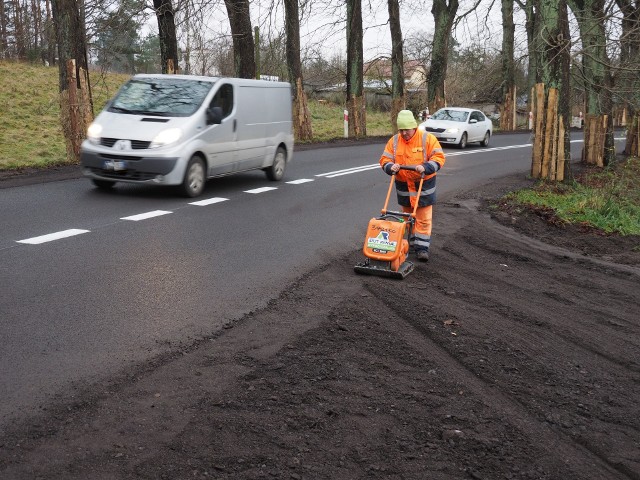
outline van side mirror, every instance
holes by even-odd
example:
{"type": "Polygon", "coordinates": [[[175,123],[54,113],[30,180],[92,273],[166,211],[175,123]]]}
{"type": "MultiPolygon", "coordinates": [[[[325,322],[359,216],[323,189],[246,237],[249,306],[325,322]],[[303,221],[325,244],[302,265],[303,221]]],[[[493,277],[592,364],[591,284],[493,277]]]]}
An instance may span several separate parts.
{"type": "Polygon", "coordinates": [[[222,107],[213,107],[207,108],[206,113],[206,121],[207,125],[217,124],[221,124],[223,114],[222,107]]]}

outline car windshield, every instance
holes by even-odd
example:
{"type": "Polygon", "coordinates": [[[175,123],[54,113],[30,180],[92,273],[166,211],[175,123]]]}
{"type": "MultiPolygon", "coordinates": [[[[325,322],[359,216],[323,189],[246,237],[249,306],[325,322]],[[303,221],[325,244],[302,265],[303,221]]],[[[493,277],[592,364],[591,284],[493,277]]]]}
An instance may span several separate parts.
{"type": "Polygon", "coordinates": [[[191,115],[197,110],[212,87],[214,82],[185,79],[159,78],[142,78],[131,80],[123,86],[109,106],[108,111],[142,115],[178,117],[186,117],[191,115]]]}
{"type": "Polygon", "coordinates": [[[441,109],[436,112],[431,118],[437,120],[444,120],[462,122],[466,122],[469,114],[468,112],[464,111],[448,109],[441,109]]]}

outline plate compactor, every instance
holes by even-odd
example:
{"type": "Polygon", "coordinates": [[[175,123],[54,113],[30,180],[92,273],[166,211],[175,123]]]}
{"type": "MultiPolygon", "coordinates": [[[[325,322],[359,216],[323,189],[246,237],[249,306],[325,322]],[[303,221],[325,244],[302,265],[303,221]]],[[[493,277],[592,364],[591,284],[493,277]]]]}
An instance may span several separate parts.
{"type": "MultiPolygon", "coordinates": [[[[396,175],[392,175],[384,206],[379,216],[370,220],[364,242],[363,253],[368,258],[354,266],[355,272],[360,274],[375,275],[399,279],[406,277],[414,268],[414,263],[406,260],[409,252],[409,239],[415,225],[415,215],[424,179],[424,173],[421,178],[413,211],[409,213],[387,210],[396,175]]],[[[415,170],[415,166],[400,166],[401,169],[410,170],[415,170]]]]}

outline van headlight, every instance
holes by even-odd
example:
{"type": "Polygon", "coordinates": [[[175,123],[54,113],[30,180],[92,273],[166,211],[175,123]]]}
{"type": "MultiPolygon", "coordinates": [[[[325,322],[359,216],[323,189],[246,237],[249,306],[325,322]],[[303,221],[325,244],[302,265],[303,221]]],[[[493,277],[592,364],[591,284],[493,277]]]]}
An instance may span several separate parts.
{"type": "Polygon", "coordinates": [[[100,143],[101,134],[102,130],[102,126],[96,123],[91,123],[87,129],[87,139],[93,144],[99,145],[100,143]]]}
{"type": "Polygon", "coordinates": [[[182,134],[182,130],[179,128],[171,128],[161,132],[154,138],[148,148],[157,148],[165,146],[172,144],[176,142],[181,138],[182,134]]]}

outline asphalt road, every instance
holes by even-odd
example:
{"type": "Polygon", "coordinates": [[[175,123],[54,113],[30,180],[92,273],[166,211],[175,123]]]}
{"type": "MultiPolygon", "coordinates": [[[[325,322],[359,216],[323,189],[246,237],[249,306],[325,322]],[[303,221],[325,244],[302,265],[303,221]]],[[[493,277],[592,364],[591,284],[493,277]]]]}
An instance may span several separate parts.
{"type": "MultiPolygon", "coordinates": [[[[307,271],[359,248],[369,219],[380,211],[390,179],[376,166],[384,145],[379,143],[297,151],[282,182],[269,182],[261,171],[209,181],[203,196],[193,200],[179,197],[172,189],[119,185],[111,192],[98,191],[84,178],[0,189],[0,337],[3,343],[0,352],[0,429],[8,420],[31,414],[54,398],[69,398],[85,385],[125,372],[127,368],[217,332],[223,325],[267,304],[307,271]]],[[[440,202],[452,191],[467,189],[504,175],[530,171],[531,152],[529,134],[495,135],[489,148],[471,146],[464,150],[446,148],[447,162],[437,179],[440,202]]],[[[579,155],[581,143],[573,143],[573,157],[579,155]]]]}

